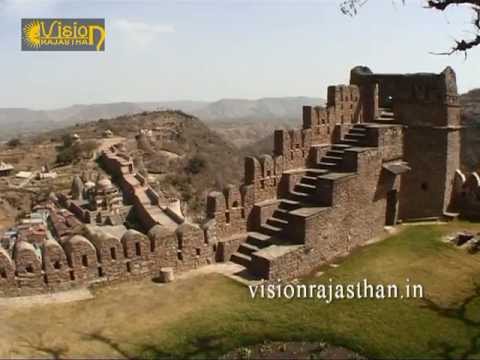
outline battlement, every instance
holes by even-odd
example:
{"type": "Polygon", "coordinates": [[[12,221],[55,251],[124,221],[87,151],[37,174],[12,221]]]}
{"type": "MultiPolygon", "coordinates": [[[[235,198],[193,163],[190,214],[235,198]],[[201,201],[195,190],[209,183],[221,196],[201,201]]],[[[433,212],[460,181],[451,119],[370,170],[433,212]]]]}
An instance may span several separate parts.
{"type": "MultiPolygon", "coordinates": [[[[479,215],[480,176],[474,172],[467,178],[460,170],[459,106],[454,72],[449,67],[439,74],[374,74],[365,66],[352,69],[350,85],[329,86],[326,108],[303,106],[303,121],[300,129],[275,131],[273,153],[244,159],[244,183],[207,194],[206,221],[202,227],[186,222],[177,203],[173,204],[150,186],[147,179],[136,172],[132,160],[119,145],[101,153],[100,160],[117,185],[131,210],[145,230],[146,234],[130,229],[117,236],[114,227],[93,226],[92,212],[82,209],[85,191],[92,187],[75,178],[72,199],[63,194],[58,200],[72,211],[51,208],[48,219],[55,239],[45,239],[41,230],[26,233],[7,247],[0,247],[0,294],[15,295],[52,291],[82,284],[102,283],[141,276],[155,276],[163,266],[183,271],[218,261],[232,261],[244,266],[252,275],[269,280],[299,276],[340,255],[344,255],[382,232],[385,225],[395,225],[398,221],[426,217],[441,217],[449,208],[460,207],[479,215]],[[81,227],[72,212],[86,223],[81,227]]],[[[113,209],[118,213],[116,192],[107,178],[97,182],[106,205],[95,217],[102,221],[113,209]]]]}

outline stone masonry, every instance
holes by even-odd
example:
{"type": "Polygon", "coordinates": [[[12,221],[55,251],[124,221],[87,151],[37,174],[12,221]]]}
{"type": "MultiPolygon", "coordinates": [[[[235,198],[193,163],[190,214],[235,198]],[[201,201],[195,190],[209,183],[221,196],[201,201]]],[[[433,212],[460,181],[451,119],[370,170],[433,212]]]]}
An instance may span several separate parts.
{"type": "MultiPolygon", "coordinates": [[[[356,67],[351,72],[350,85],[329,86],[327,108],[304,106],[303,111],[303,127],[297,130],[277,130],[274,135],[274,148],[272,154],[245,158],[245,183],[210,193],[207,199],[207,221],[201,225],[190,223],[166,204],[134,167],[132,159],[117,145],[102,152],[100,162],[121,190],[124,201],[129,205],[145,232],[129,229],[120,238],[90,223],[71,229],[51,214],[57,233],[62,235],[39,244],[24,240],[18,241],[9,250],[0,247],[0,293],[6,296],[32,294],[144,276],[156,277],[164,266],[179,272],[216,262],[231,261],[243,265],[252,276],[269,280],[291,278],[307,273],[338,256],[344,255],[383,231],[385,225],[394,225],[400,220],[442,217],[460,209],[480,207],[480,177],[476,173],[467,179],[460,170],[460,112],[454,71],[448,68],[439,74],[375,74],[365,67],[356,67]]],[[[77,204],[64,196],[62,202],[75,213],[80,213],[77,204]]],[[[64,209],[65,219],[72,214],[64,209]]]]}

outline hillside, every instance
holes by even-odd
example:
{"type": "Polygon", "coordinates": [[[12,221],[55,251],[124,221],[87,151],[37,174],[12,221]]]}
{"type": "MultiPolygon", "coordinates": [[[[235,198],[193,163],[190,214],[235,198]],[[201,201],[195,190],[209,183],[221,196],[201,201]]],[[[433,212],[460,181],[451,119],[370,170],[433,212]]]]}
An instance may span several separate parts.
{"type": "Polygon", "coordinates": [[[234,141],[238,147],[258,140],[267,134],[272,129],[284,123],[289,123],[301,117],[301,106],[307,104],[324,104],[323,99],[300,97],[285,98],[268,98],[256,100],[226,99],[211,103],[198,101],[139,102],[141,103],[126,102],[85,105],[75,105],[64,108],[52,110],[39,110],[0,108],[0,122],[2,129],[0,140],[7,140],[15,137],[36,134],[40,132],[53,130],[100,119],[110,118],[147,111],[177,109],[197,116],[217,131],[225,138],[234,141]]]}
{"type": "Polygon", "coordinates": [[[463,111],[464,121],[469,122],[476,122],[480,123],[480,89],[474,89],[460,96],[460,101],[463,107],[463,111]]]}
{"type": "Polygon", "coordinates": [[[461,149],[462,163],[465,171],[480,170],[480,158],[478,150],[480,147],[480,89],[474,89],[460,96],[460,101],[463,107],[463,113],[462,120],[464,124],[470,125],[474,125],[474,128],[469,128],[462,132],[462,144],[461,149]]]}
{"type": "MultiPolygon", "coordinates": [[[[322,105],[326,102],[319,98],[297,97],[288,97],[284,98],[265,98],[257,100],[227,99],[218,101],[194,113],[216,132],[239,148],[247,147],[247,152],[251,153],[250,145],[257,149],[258,147],[256,143],[267,137],[271,137],[275,129],[296,128],[300,126],[302,114],[302,107],[305,105],[322,105]]],[[[268,149],[269,153],[273,147],[273,137],[271,142],[266,144],[262,149],[268,149]]]]}
{"type": "Polygon", "coordinates": [[[51,141],[58,143],[65,134],[78,134],[83,141],[93,139],[101,143],[103,132],[108,129],[112,131],[115,137],[123,137],[128,151],[134,156],[137,167],[144,172],[149,174],[154,187],[168,197],[181,198],[188,203],[191,212],[197,215],[204,211],[204,203],[207,192],[215,188],[220,188],[229,183],[238,183],[242,180],[243,172],[243,156],[240,151],[213,131],[197,118],[179,111],[156,111],[121,116],[110,119],[103,119],[42,134],[31,139],[37,144],[42,144],[51,141]]]}
{"type": "Polygon", "coordinates": [[[223,121],[244,119],[267,120],[284,120],[301,118],[301,110],[303,105],[317,105],[322,106],[325,104],[325,100],[319,98],[299,97],[283,97],[281,98],[263,98],[256,100],[234,99],[222,99],[194,112],[195,115],[206,121],[223,121]]]}

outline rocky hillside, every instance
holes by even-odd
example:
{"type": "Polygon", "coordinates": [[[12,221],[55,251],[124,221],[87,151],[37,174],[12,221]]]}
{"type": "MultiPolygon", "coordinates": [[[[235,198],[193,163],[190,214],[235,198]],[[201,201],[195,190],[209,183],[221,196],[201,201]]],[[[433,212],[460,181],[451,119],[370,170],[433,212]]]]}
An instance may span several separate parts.
{"type": "Polygon", "coordinates": [[[300,118],[303,105],[315,105],[322,106],[325,104],[325,100],[319,98],[301,97],[284,97],[280,98],[262,98],[257,100],[235,99],[223,99],[210,104],[203,108],[197,110],[193,112],[196,116],[208,122],[215,121],[221,121],[225,122],[231,120],[237,121],[243,119],[254,119],[258,121],[280,120],[284,120],[300,118]]]}
{"type": "Polygon", "coordinates": [[[106,129],[112,131],[114,136],[124,138],[129,152],[134,156],[137,167],[144,173],[149,175],[155,188],[168,197],[178,197],[187,202],[192,213],[199,214],[204,211],[204,203],[207,192],[215,188],[220,188],[229,183],[239,183],[243,176],[243,155],[239,150],[213,131],[201,121],[195,117],[179,111],[155,111],[121,116],[110,119],[104,119],[46,133],[35,137],[34,142],[41,144],[49,141],[58,142],[66,134],[78,134],[83,141],[94,139],[98,142],[102,142],[102,136],[106,129]]]}
{"type": "Polygon", "coordinates": [[[464,121],[469,122],[473,122],[480,123],[480,89],[474,89],[465,94],[460,96],[460,100],[463,108],[464,121]]]}
{"type": "Polygon", "coordinates": [[[14,137],[36,134],[40,132],[63,128],[77,124],[81,125],[91,121],[138,113],[145,111],[153,111],[175,109],[197,116],[225,138],[239,146],[254,142],[265,136],[271,129],[301,119],[301,109],[303,105],[322,105],[325,101],[318,98],[296,97],[285,97],[283,98],[267,98],[255,100],[233,99],[225,99],[214,102],[185,101],[149,102],[135,103],[127,102],[85,105],[75,105],[61,109],[49,110],[13,109],[0,108],[0,124],[2,128],[0,135],[0,140],[8,140],[14,137]]]}
{"type": "Polygon", "coordinates": [[[480,89],[474,89],[460,96],[460,101],[463,107],[463,115],[462,119],[465,124],[475,126],[462,131],[462,143],[461,152],[463,168],[466,171],[480,170],[480,93],[480,89]]]}

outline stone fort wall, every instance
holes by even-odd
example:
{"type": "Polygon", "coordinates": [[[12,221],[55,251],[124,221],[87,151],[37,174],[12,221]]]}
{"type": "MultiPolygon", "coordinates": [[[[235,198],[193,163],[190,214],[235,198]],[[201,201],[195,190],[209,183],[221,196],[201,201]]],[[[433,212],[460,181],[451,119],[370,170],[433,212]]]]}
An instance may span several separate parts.
{"type": "Polygon", "coordinates": [[[256,204],[281,197],[290,190],[296,182],[297,177],[295,173],[295,169],[303,169],[310,164],[318,161],[332,143],[338,142],[354,125],[362,122],[359,87],[355,86],[340,85],[328,87],[328,100],[326,108],[303,106],[303,128],[293,130],[276,130],[274,136],[274,150],[272,154],[266,154],[259,157],[246,157],[245,162],[245,183],[238,187],[229,185],[221,192],[214,192],[208,195],[207,202],[207,217],[215,219],[217,235],[222,238],[252,229],[258,221],[259,208],[255,208],[256,204]]]}
{"type": "MultiPolygon", "coordinates": [[[[288,213],[288,224],[283,235],[285,243],[272,245],[251,254],[250,273],[267,279],[288,278],[304,274],[323,263],[344,254],[382,232],[389,211],[388,196],[393,192],[399,195],[394,210],[403,219],[427,216],[441,216],[451,203],[457,188],[465,188],[466,180],[455,172],[459,167],[459,109],[456,92],[455,74],[448,68],[440,74],[386,75],[373,74],[366,67],[352,70],[351,85],[332,86],[328,88],[327,108],[304,106],[303,111],[303,125],[301,129],[275,131],[273,154],[245,158],[245,182],[240,186],[231,186],[208,195],[206,212],[208,221],[201,226],[185,222],[160,201],[160,197],[136,171],[130,158],[114,147],[103,152],[101,159],[103,165],[121,187],[125,199],[131,203],[147,234],[128,229],[120,240],[93,226],[85,226],[73,236],[58,241],[48,240],[40,247],[19,240],[11,252],[0,248],[0,295],[21,295],[65,289],[82,285],[110,282],[143,276],[156,276],[162,267],[173,267],[177,272],[228,259],[249,239],[249,232],[258,230],[277,208],[280,200],[287,196],[310,167],[314,167],[331,148],[332,144],[338,144],[356,126],[365,124],[365,139],[363,145],[345,150],[339,172],[317,177],[315,185],[315,207],[304,206],[288,213]],[[377,124],[381,109],[390,105],[395,117],[387,124],[377,124]],[[409,164],[410,173],[396,173],[399,164],[409,164]],[[454,183],[454,175],[462,179],[454,183]]],[[[469,194],[477,194],[478,180],[475,176],[471,183],[469,194]]],[[[465,195],[473,202],[472,195],[465,195]]]]}

